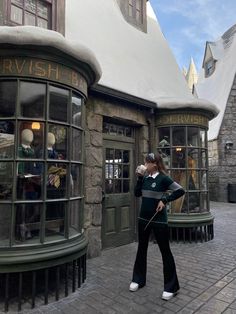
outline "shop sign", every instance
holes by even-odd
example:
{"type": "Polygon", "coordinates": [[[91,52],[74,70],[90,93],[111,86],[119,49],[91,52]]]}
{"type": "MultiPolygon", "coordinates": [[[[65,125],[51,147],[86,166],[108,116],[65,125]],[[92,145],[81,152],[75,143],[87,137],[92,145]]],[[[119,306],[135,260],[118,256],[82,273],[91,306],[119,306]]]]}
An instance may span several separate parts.
{"type": "Polygon", "coordinates": [[[83,76],[79,73],[68,67],[61,64],[41,59],[33,58],[26,58],[17,57],[15,58],[0,58],[0,76],[13,76],[30,77],[44,79],[57,82],[68,85],[80,91],[87,96],[87,83],[83,76]]]}
{"type": "Polygon", "coordinates": [[[161,115],[158,117],[157,118],[157,126],[168,125],[197,125],[205,127],[208,127],[208,118],[202,115],[198,114],[194,114],[188,113],[189,114],[183,113],[179,114],[175,114],[161,115]]]}

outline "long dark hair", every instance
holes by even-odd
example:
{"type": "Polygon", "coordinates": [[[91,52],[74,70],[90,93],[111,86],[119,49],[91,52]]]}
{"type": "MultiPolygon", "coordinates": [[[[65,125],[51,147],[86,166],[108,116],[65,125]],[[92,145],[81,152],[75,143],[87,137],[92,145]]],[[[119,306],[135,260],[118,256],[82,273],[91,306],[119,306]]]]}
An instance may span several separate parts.
{"type": "Polygon", "coordinates": [[[162,158],[160,155],[160,154],[149,153],[145,158],[145,161],[148,162],[155,163],[157,167],[158,172],[165,174],[167,174],[167,171],[162,158]]]}

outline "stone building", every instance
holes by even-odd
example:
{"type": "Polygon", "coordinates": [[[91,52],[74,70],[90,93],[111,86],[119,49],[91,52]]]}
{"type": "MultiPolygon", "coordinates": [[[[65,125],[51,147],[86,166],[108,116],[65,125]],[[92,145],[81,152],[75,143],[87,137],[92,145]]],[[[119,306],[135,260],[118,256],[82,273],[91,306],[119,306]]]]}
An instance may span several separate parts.
{"type": "Polygon", "coordinates": [[[55,282],[56,299],[58,299],[60,279],[65,283],[65,295],[68,295],[68,281],[72,277],[72,291],[86,279],[86,252],[88,257],[98,256],[103,249],[126,244],[136,240],[137,234],[136,222],[140,203],[133,195],[136,165],[143,163],[145,153],[158,151],[162,155],[171,176],[186,189],[185,196],[168,206],[170,233],[171,239],[181,239],[207,241],[213,238],[213,217],[210,213],[208,191],[208,159],[207,138],[208,122],[219,113],[213,102],[193,97],[162,33],[156,17],[149,2],[144,0],[85,0],[43,0],[5,0],[1,2],[0,53],[0,172],[1,177],[0,194],[0,210],[2,228],[0,234],[0,274],[3,284],[5,311],[9,306],[9,282],[16,282],[20,310],[24,283],[32,283],[32,307],[34,307],[38,281],[44,280],[44,303],[48,302],[48,284],[55,282]]]}
{"type": "Polygon", "coordinates": [[[218,116],[210,122],[208,139],[209,141],[209,180],[210,196],[211,200],[227,202],[228,200],[236,202],[235,194],[236,174],[236,132],[235,128],[236,114],[236,66],[235,62],[236,42],[236,25],[234,25],[224,33],[220,38],[213,42],[207,42],[206,45],[202,68],[198,82],[195,86],[195,91],[198,97],[203,97],[216,104],[220,112],[218,116]]]}

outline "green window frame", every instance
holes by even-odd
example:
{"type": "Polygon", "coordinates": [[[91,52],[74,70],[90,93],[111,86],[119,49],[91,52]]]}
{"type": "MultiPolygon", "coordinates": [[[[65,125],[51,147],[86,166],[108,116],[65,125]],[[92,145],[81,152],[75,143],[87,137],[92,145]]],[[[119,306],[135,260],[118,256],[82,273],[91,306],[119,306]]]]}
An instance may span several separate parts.
{"type": "Polygon", "coordinates": [[[55,241],[62,241],[81,234],[82,230],[83,205],[84,199],[83,190],[84,126],[84,99],[82,95],[73,89],[57,84],[36,80],[20,79],[4,79],[0,80],[0,213],[1,220],[0,247],[31,245],[35,245],[55,241]]]}

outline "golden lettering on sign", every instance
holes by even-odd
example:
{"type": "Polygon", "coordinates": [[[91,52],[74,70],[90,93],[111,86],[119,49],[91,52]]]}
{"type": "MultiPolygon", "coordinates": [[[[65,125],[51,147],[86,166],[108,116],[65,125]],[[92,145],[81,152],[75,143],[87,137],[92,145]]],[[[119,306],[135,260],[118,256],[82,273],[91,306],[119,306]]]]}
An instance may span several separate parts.
{"type": "Polygon", "coordinates": [[[189,125],[187,124],[194,125],[200,125],[206,127],[208,127],[208,118],[202,115],[198,114],[193,114],[189,113],[189,114],[182,113],[180,114],[176,114],[162,115],[157,118],[157,124],[158,126],[165,125],[189,125]]]}
{"type": "Polygon", "coordinates": [[[84,77],[79,73],[64,65],[49,61],[33,58],[22,58],[0,58],[0,76],[18,76],[29,77],[42,78],[66,84],[79,90],[87,96],[87,83],[84,77]]]}

